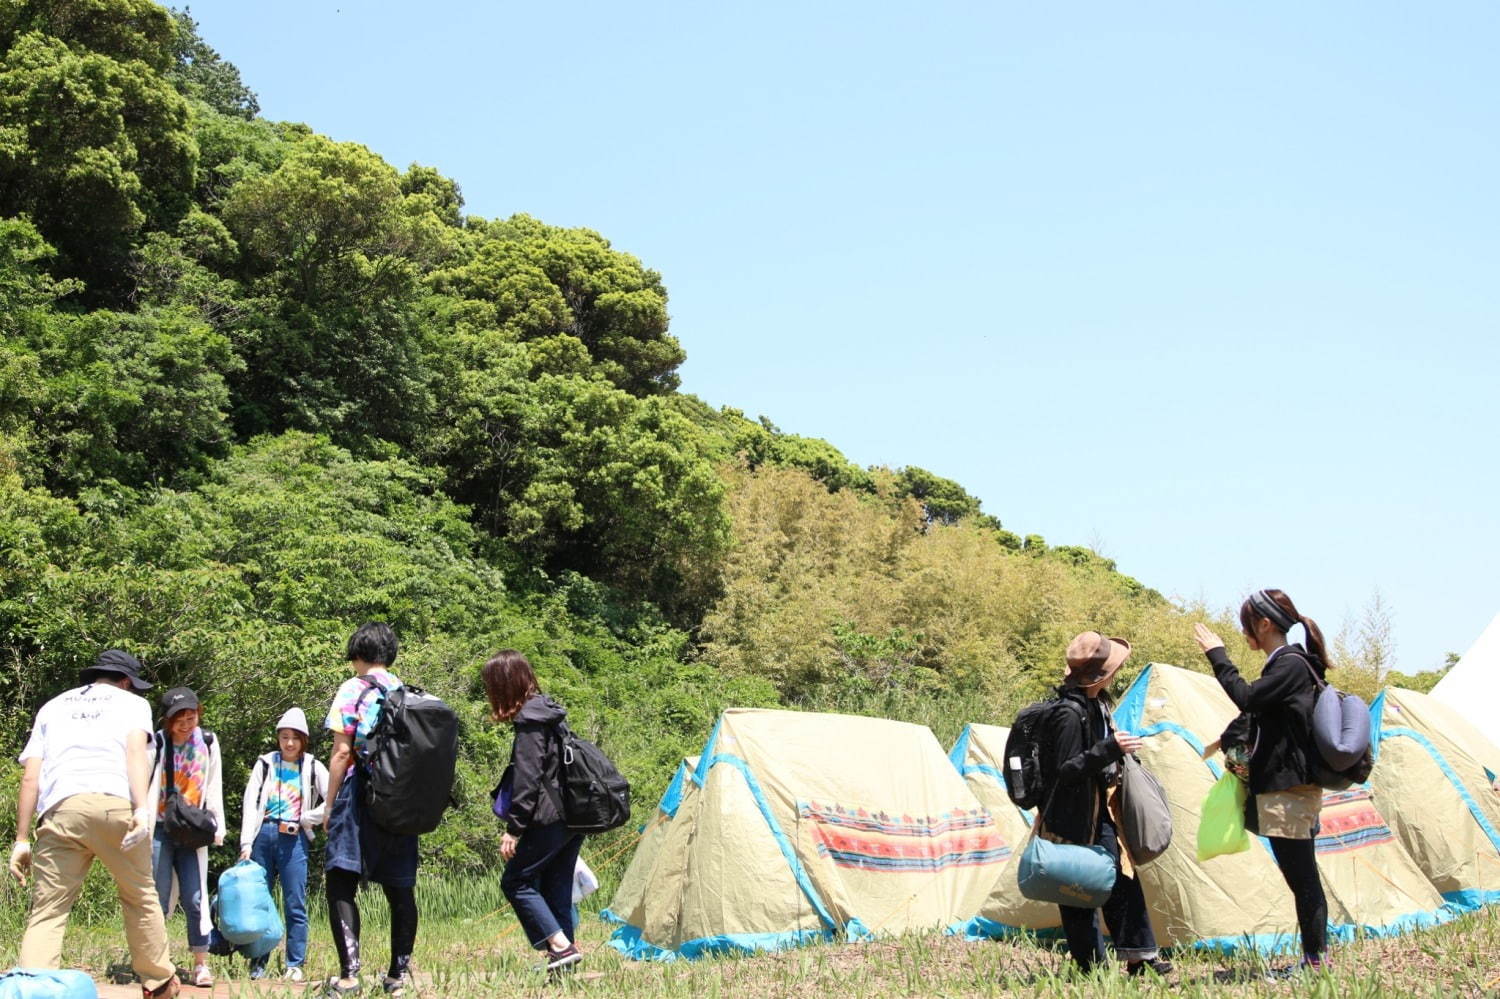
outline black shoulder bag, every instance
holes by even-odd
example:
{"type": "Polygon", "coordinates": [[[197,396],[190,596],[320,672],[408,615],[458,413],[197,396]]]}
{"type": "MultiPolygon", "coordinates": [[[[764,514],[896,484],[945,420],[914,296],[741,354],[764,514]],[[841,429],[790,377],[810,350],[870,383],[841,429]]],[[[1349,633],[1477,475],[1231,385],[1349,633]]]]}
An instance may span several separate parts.
{"type": "MultiPolygon", "coordinates": [[[[174,778],[174,751],[169,739],[163,736],[160,748],[164,755],[163,776],[167,801],[161,822],[168,838],[177,846],[194,849],[211,845],[217,834],[217,822],[212,812],[205,808],[189,804],[178,794],[174,778]]],[[[213,740],[212,733],[204,733],[205,745],[211,749],[213,740]]]]}

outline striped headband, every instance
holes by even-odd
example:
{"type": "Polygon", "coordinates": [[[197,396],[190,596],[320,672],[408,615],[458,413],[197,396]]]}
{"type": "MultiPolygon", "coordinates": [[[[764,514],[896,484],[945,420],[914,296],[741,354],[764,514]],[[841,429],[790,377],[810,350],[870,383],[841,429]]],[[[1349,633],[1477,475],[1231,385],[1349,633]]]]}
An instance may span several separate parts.
{"type": "Polygon", "coordinates": [[[1261,590],[1250,594],[1249,601],[1252,607],[1260,616],[1269,620],[1280,630],[1284,633],[1300,622],[1295,619],[1280,605],[1273,599],[1267,590],[1261,590]]]}

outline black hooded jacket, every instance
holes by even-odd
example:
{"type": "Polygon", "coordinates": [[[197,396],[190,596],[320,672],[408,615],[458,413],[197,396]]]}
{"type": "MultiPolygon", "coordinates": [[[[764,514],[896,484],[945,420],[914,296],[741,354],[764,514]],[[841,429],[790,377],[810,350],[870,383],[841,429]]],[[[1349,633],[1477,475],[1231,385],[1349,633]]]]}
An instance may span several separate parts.
{"type": "Polygon", "coordinates": [[[1322,679],[1324,671],[1316,659],[1308,656],[1300,645],[1290,644],[1275,652],[1258,679],[1250,683],[1242,677],[1222,646],[1205,653],[1221,686],[1239,709],[1251,715],[1249,790],[1256,795],[1314,783],[1313,766],[1312,713],[1318,689],[1312,672],[1322,679]]]}
{"type": "Polygon", "coordinates": [[[528,698],[513,720],[515,730],[511,758],[511,800],[506,829],[511,835],[522,836],[528,828],[543,826],[561,820],[560,763],[560,744],[557,723],[566,719],[566,710],[544,694],[537,693],[528,698]]]}
{"type": "Polygon", "coordinates": [[[1049,714],[1048,757],[1051,761],[1049,799],[1044,804],[1043,830],[1066,842],[1086,845],[1094,841],[1097,821],[1103,807],[1110,778],[1124,754],[1114,737],[1109,703],[1104,697],[1090,698],[1076,687],[1064,686],[1057,690],[1062,702],[1049,714]]]}

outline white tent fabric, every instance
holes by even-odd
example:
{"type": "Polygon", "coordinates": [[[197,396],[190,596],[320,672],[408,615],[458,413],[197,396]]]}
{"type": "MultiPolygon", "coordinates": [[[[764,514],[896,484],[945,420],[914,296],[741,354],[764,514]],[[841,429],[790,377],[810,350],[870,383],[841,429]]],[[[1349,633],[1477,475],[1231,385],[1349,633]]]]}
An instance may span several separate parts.
{"type": "Polygon", "coordinates": [[[1500,615],[1497,615],[1464,655],[1433,688],[1430,695],[1463,716],[1491,743],[1500,746],[1500,615]]]}

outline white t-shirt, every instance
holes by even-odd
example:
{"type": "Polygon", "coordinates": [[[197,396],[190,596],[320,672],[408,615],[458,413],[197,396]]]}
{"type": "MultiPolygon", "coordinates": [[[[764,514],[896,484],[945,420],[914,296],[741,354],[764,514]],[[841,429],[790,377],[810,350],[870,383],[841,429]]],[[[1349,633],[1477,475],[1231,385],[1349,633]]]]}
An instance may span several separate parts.
{"type": "Polygon", "coordinates": [[[67,691],[47,702],[39,711],[29,739],[20,756],[21,763],[34,758],[42,759],[37,811],[41,815],[71,795],[96,792],[131,800],[126,763],[126,735],[137,730],[149,734],[153,730],[150,707],[146,699],[106,683],[97,683],[67,691]]]}

